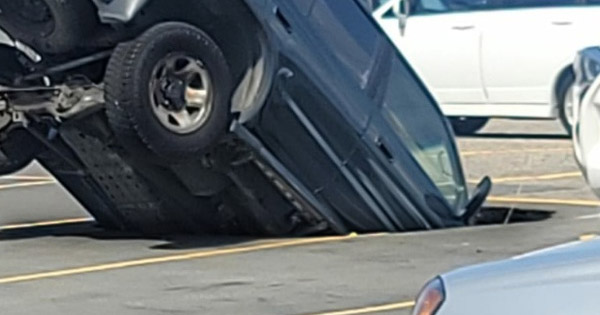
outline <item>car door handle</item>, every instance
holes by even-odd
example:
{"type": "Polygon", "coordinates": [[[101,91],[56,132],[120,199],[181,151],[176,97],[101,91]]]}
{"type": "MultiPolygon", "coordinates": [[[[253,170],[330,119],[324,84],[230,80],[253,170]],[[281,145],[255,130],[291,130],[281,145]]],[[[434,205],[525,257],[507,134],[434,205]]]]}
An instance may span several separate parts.
{"type": "Polygon", "coordinates": [[[552,25],[559,26],[566,26],[571,25],[574,23],[570,21],[554,21],[553,20],[552,25]]]}
{"type": "Polygon", "coordinates": [[[385,144],[386,143],[383,143],[381,139],[379,139],[376,141],[376,145],[380,152],[390,161],[392,161],[394,158],[391,152],[385,144]]]}
{"type": "Polygon", "coordinates": [[[279,7],[275,7],[274,9],[274,13],[281,26],[285,29],[287,33],[291,34],[292,32],[292,27],[288,20],[285,16],[281,11],[279,7]]]}
{"type": "Polygon", "coordinates": [[[455,30],[463,31],[466,30],[471,30],[475,28],[475,26],[473,25],[466,25],[462,26],[453,26],[452,29],[455,30]]]}

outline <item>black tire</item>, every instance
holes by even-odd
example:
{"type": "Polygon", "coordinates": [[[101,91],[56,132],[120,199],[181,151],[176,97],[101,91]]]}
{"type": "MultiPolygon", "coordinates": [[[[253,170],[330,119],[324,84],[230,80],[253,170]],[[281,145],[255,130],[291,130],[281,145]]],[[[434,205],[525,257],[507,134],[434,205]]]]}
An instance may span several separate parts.
{"type": "Polygon", "coordinates": [[[573,72],[569,70],[562,79],[557,89],[557,97],[558,103],[559,119],[565,130],[570,137],[572,134],[572,126],[569,120],[567,110],[568,112],[567,105],[570,100],[567,99],[571,96],[569,92],[573,85],[575,81],[575,76],[573,72]]]}
{"type": "Polygon", "coordinates": [[[226,133],[229,122],[231,89],[229,68],[223,53],[217,45],[207,34],[193,26],[177,22],[166,22],[153,27],[133,41],[118,45],[109,62],[106,73],[105,82],[107,113],[111,127],[124,147],[134,154],[169,164],[181,161],[197,159],[207,149],[213,145],[226,133]],[[182,134],[171,131],[161,123],[154,112],[150,84],[155,68],[165,58],[174,53],[181,54],[201,61],[212,79],[212,109],[204,124],[198,129],[188,133],[182,134]]]}
{"type": "Polygon", "coordinates": [[[461,117],[459,118],[450,118],[451,124],[454,130],[457,135],[471,135],[482,129],[488,122],[490,120],[487,118],[471,118],[461,117]]]}
{"type": "Polygon", "coordinates": [[[0,26],[6,30],[15,38],[30,45],[41,52],[56,54],[66,52],[72,49],[84,38],[93,32],[98,20],[95,8],[91,0],[0,0],[0,26]]]}
{"type": "Polygon", "coordinates": [[[8,136],[4,141],[0,142],[0,176],[8,175],[17,172],[21,170],[30,164],[41,150],[41,144],[25,129],[20,128],[10,132],[8,136]]]}

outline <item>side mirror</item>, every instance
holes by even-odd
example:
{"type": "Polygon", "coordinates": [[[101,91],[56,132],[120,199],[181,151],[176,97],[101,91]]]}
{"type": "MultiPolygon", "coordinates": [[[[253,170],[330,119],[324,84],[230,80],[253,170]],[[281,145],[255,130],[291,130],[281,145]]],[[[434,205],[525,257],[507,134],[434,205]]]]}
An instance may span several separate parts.
{"type": "Polygon", "coordinates": [[[404,35],[407,24],[408,19],[410,12],[410,4],[409,0],[394,0],[393,11],[395,16],[398,18],[401,35],[404,35]]]}
{"type": "Polygon", "coordinates": [[[463,221],[468,225],[474,225],[476,222],[476,217],[488,196],[491,190],[492,186],[492,182],[490,178],[486,176],[480,182],[477,186],[470,200],[466,206],[466,211],[463,215],[463,221]]]}

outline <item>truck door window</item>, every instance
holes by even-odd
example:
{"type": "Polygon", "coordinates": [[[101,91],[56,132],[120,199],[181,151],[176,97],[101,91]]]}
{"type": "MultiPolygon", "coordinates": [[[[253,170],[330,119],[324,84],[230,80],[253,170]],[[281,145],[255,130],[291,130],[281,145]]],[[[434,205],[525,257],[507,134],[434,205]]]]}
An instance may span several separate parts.
{"type": "Polygon", "coordinates": [[[362,8],[352,1],[344,0],[317,0],[314,5],[312,12],[312,18],[325,44],[331,47],[329,50],[335,54],[334,58],[343,64],[346,69],[350,71],[351,79],[360,82],[363,89],[366,86],[370,75],[369,71],[377,46],[378,41],[381,36],[371,20],[362,8]]]}
{"type": "Polygon", "coordinates": [[[285,0],[283,1],[288,1],[296,7],[300,13],[304,15],[308,15],[309,14],[313,4],[315,0],[285,0]]]}
{"type": "Polygon", "coordinates": [[[386,94],[382,106],[382,116],[392,128],[411,153],[413,157],[432,180],[451,205],[457,208],[465,201],[464,195],[466,188],[462,175],[462,171],[456,150],[452,143],[452,139],[447,127],[445,127],[446,121],[434,102],[417,82],[416,78],[400,60],[396,59],[392,63],[386,94]]]}

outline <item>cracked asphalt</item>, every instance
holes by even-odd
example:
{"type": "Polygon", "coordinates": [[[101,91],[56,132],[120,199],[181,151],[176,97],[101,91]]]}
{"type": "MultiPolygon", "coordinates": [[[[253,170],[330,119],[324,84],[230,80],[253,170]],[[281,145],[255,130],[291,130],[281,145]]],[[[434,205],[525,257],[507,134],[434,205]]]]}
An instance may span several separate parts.
{"type": "Polygon", "coordinates": [[[399,234],[353,235],[337,237],[294,239],[255,239],[224,237],[174,237],[163,239],[145,239],[130,235],[103,231],[95,226],[80,207],[41,169],[34,165],[19,175],[0,179],[0,302],[3,314],[266,314],[409,314],[412,300],[426,281],[441,272],[469,264],[504,258],[577,239],[581,236],[600,233],[600,203],[586,186],[573,159],[570,142],[557,122],[493,120],[479,135],[458,139],[468,180],[473,185],[484,175],[491,175],[495,183],[489,205],[500,209],[486,212],[493,218],[501,221],[509,208],[516,208],[514,224],[502,225],[497,224],[458,229],[399,234]]]}

